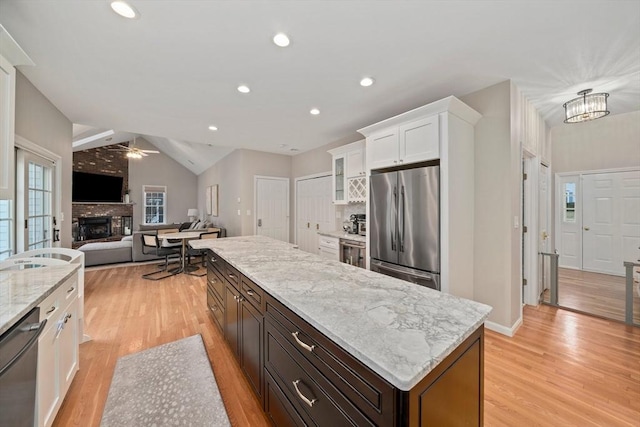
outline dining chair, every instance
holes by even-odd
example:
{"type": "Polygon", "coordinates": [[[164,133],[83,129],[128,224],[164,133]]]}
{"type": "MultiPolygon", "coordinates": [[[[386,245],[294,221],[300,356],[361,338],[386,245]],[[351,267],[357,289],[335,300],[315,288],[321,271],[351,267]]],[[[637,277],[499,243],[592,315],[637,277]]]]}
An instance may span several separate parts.
{"type": "MultiPolygon", "coordinates": [[[[206,253],[207,249],[195,249],[187,245],[187,265],[191,265],[191,256],[195,257],[202,256],[202,265],[205,270],[204,274],[191,274],[195,276],[202,277],[206,275],[206,253]]],[[[214,239],[219,237],[220,231],[205,232],[199,235],[198,239],[214,239]]]]}
{"type": "Polygon", "coordinates": [[[143,278],[149,280],[160,280],[174,275],[178,273],[178,268],[173,271],[168,269],[169,265],[169,257],[173,255],[181,255],[180,247],[163,247],[157,233],[151,234],[145,233],[141,233],[142,245],[142,250],[143,254],[147,255],[151,254],[160,257],[164,257],[165,260],[164,265],[161,269],[148,273],[142,275],[143,278]],[[169,273],[159,277],[155,277],[158,273],[165,272],[169,273]]]}

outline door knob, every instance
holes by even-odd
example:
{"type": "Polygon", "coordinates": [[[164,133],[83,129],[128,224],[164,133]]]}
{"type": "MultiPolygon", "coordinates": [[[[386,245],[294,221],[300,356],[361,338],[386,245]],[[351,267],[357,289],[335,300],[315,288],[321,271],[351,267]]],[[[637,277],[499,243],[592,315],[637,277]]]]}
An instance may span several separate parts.
{"type": "Polygon", "coordinates": [[[584,227],[582,228],[586,231],[589,231],[591,229],[588,227],[584,227]]]}

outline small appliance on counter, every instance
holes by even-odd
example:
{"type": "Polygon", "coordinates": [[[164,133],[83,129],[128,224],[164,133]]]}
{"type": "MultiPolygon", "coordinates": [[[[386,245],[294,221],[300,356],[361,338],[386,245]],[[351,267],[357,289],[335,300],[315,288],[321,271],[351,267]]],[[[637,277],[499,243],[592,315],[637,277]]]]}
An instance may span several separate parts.
{"type": "Polygon", "coordinates": [[[364,234],[366,231],[366,214],[351,214],[349,220],[345,221],[344,230],[349,234],[364,234]],[[360,231],[363,230],[363,232],[360,231]]]}

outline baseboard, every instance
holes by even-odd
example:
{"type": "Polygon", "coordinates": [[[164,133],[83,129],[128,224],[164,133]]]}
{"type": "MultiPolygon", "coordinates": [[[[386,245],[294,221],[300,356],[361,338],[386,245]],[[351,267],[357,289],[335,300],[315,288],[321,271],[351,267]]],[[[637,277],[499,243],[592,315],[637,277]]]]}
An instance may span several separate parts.
{"type": "Polygon", "coordinates": [[[488,321],[485,322],[485,327],[488,329],[510,337],[513,337],[522,324],[522,317],[520,317],[513,326],[509,327],[504,326],[494,322],[488,321]]]}

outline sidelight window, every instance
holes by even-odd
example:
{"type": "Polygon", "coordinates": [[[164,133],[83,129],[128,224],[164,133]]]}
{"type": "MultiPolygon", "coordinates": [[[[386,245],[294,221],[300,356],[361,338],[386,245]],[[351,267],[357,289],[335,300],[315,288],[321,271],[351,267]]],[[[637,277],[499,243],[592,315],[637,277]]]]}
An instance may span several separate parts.
{"type": "Polygon", "coordinates": [[[576,202],[576,182],[569,182],[564,184],[564,195],[563,218],[563,222],[576,222],[575,210],[576,202]]]}

